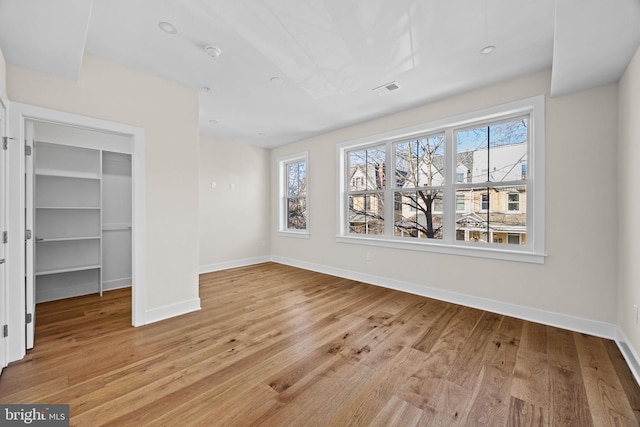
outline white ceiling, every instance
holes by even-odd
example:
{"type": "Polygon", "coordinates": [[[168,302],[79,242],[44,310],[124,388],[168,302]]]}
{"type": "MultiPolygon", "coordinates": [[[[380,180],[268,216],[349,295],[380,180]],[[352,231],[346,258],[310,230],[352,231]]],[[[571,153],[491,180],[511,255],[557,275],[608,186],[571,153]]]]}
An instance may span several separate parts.
{"type": "Polygon", "coordinates": [[[617,81],[640,43],[640,0],[557,0],[516,0],[69,0],[0,0],[0,46],[7,62],[70,79],[79,79],[82,57],[85,52],[186,85],[200,92],[200,131],[216,137],[270,148],[302,139],[552,66],[552,96],[617,81]],[[381,95],[371,89],[395,81],[401,89],[381,95]],[[205,45],[219,47],[223,53],[215,60],[204,52],[205,45]],[[178,31],[174,35],[159,30],[158,22],[170,22],[178,31]],[[486,56],[478,52],[486,45],[495,45],[497,50],[486,56]],[[272,77],[280,77],[282,84],[271,83],[272,77]]]}

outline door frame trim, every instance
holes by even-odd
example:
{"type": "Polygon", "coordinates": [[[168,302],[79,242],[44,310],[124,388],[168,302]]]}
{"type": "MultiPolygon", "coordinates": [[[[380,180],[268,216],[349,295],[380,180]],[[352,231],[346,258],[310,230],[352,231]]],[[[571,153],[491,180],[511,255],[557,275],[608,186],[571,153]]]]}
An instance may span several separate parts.
{"type": "MultiPolygon", "coordinates": [[[[5,249],[5,263],[2,269],[2,283],[0,286],[0,333],[3,333],[2,329],[5,324],[8,325],[8,310],[10,305],[7,297],[8,277],[7,270],[8,246],[5,249]]],[[[9,110],[10,104],[6,94],[0,85],[0,107],[5,111],[0,118],[1,123],[0,130],[0,137],[8,136],[9,132],[9,110]]],[[[3,172],[7,180],[4,184],[5,200],[0,200],[0,207],[3,211],[3,215],[5,219],[5,224],[0,224],[0,234],[5,230],[4,226],[8,227],[8,207],[6,201],[8,201],[8,173],[3,172]]],[[[8,341],[4,337],[0,336],[0,340],[5,340],[0,348],[0,374],[8,362],[8,341]]],[[[2,158],[4,162],[3,168],[8,168],[8,149],[5,153],[3,149],[2,158]]]]}
{"type": "MultiPolygon", "coordinates": [[[[9,236],[19,236],[24,232],[25,226],[24,216],[19,213],[24,212],[25,204],[23,175],[25,171],[23,157],[25,141],[25,121],[46,122],[127,136],[131,138],[130,152],[132,161],[132,326],[141,326],[147,323],[145,317],[145,235],[145,129],[134,126],[20,103],[11,103],[9,126],[13,137],[18,139],[20,150],[14,150],[13,156],[9,160],[9,186],[14,192],[9,194],[10,200],[19,200],[18,205],[9,202],[9,236]]],[[[10,331],[15,331],[8,336],[8,363],[23,358],[26,353],[26,335],[18,332],[25,329],[25,298],[24,279],[25,263],[24,240],[9,237],[8,251],[12,254],[11,265],[8,269],[8,296],[7,300],[8,310],[7,314],[10,331]]]]}

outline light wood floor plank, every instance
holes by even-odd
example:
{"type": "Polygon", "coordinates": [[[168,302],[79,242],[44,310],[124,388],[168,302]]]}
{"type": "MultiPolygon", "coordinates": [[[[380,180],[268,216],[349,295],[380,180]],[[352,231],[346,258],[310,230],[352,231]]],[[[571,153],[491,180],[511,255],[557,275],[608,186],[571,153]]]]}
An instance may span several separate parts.
{"type": "Polygon", "coordinates": [[[610,425],[633,426],[637,421],[617,375],[605,348],[602,340],[595,337],[574,333],[588,401],[594,425],[610,425]]]}
{"type": "Polygon", "coordinates": [[[614,342],[534,323],[274,263],[268,263],[205,274],[200,277],[201,311],[137,328],[131,327],[131,291],[127,289],[37,305],[36,345],[25,358],[6,367],[0,377],[0,403],[69,403],[72,426],[245,426],[329,426],[365,425],[404,426],[537,425],[639,425],[640,390],[614,342]]]}

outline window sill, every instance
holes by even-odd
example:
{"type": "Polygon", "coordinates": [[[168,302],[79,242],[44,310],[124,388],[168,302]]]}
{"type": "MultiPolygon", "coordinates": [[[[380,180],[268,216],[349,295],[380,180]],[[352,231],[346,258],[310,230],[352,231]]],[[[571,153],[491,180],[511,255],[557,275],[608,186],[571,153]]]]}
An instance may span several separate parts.
{"type": "Polygon", "coordinates": [[[353,236],[339,236],[335,237],[337,242],[344,243],[368,245],[399,249],[429,252],[454,255],[458,255],[492,259],[540,264],[544,264],[545,254],[528,251],[499,249],[490,247],[474,247],[470,245],[454,245],[431,241],[427,242],[413,242],[396,239],[384,239],[375,237],[353,236]]]}
{"type": "Polygon", "coordinates": [[[307,230],[301,231],[281,230],[276,234],[280,237],[291,237],[296,238],[309,239],[310,235],[308,231],[307,230]]]}

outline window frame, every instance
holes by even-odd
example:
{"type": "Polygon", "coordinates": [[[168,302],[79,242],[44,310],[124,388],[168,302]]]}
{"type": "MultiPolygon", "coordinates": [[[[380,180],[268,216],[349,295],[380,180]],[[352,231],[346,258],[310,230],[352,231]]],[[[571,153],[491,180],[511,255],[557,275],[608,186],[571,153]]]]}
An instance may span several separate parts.
{"type": "Polygon", "coordinates": [[[309,238],[310,234],[310,225],[309,170],[308,152],[302,152],[278,158],[278,235],[288,237],[309,238]],[[287,202],[289,198],[288,193],[287,169],[290,164],[305,162],[305,176],[306,180],[305,201],[306,210],[305,213],[305,219],[306,229],[298,229],[288,228],[288,207],[287,202]]]}
{"type": "MultiPolygon", "coordinates": [[[[544,194],[544,148],[545,142],[544,119],[544,94],[461,114],[451,117],[369,136],[337,144],[337,230],[336,241],[344,243],[370,245],[404,249],[544,264],[545,205],[544,194]],[[395,171],[392,156],[394,143],[411,138],[424,137],[438,133],[445,133],[446,188],[443,199],[445,213],[443,223],[446,230],[451,230],[441,239],[415,239],[394,237],[392,230],[384,235],[368,235],[349,233],[347,184],[346,179],[349,173],[346,152],[384,144],[387,148],[387,171],[395,171]],[[456,240],[455,223],[455,191],[457,184],[454,131],[529,115],[527,158],[527,175],[523,183],[528,194],[525,199],[527,216],[526,244],[517,246],[463,241],[456,240]]],[[[393,199],[385,203],[385,218],[393,218],[393,199]]],[[[393,194],[395,185],[389,182],[384,191],[386,201],[387,194],[393,194]]]]}

